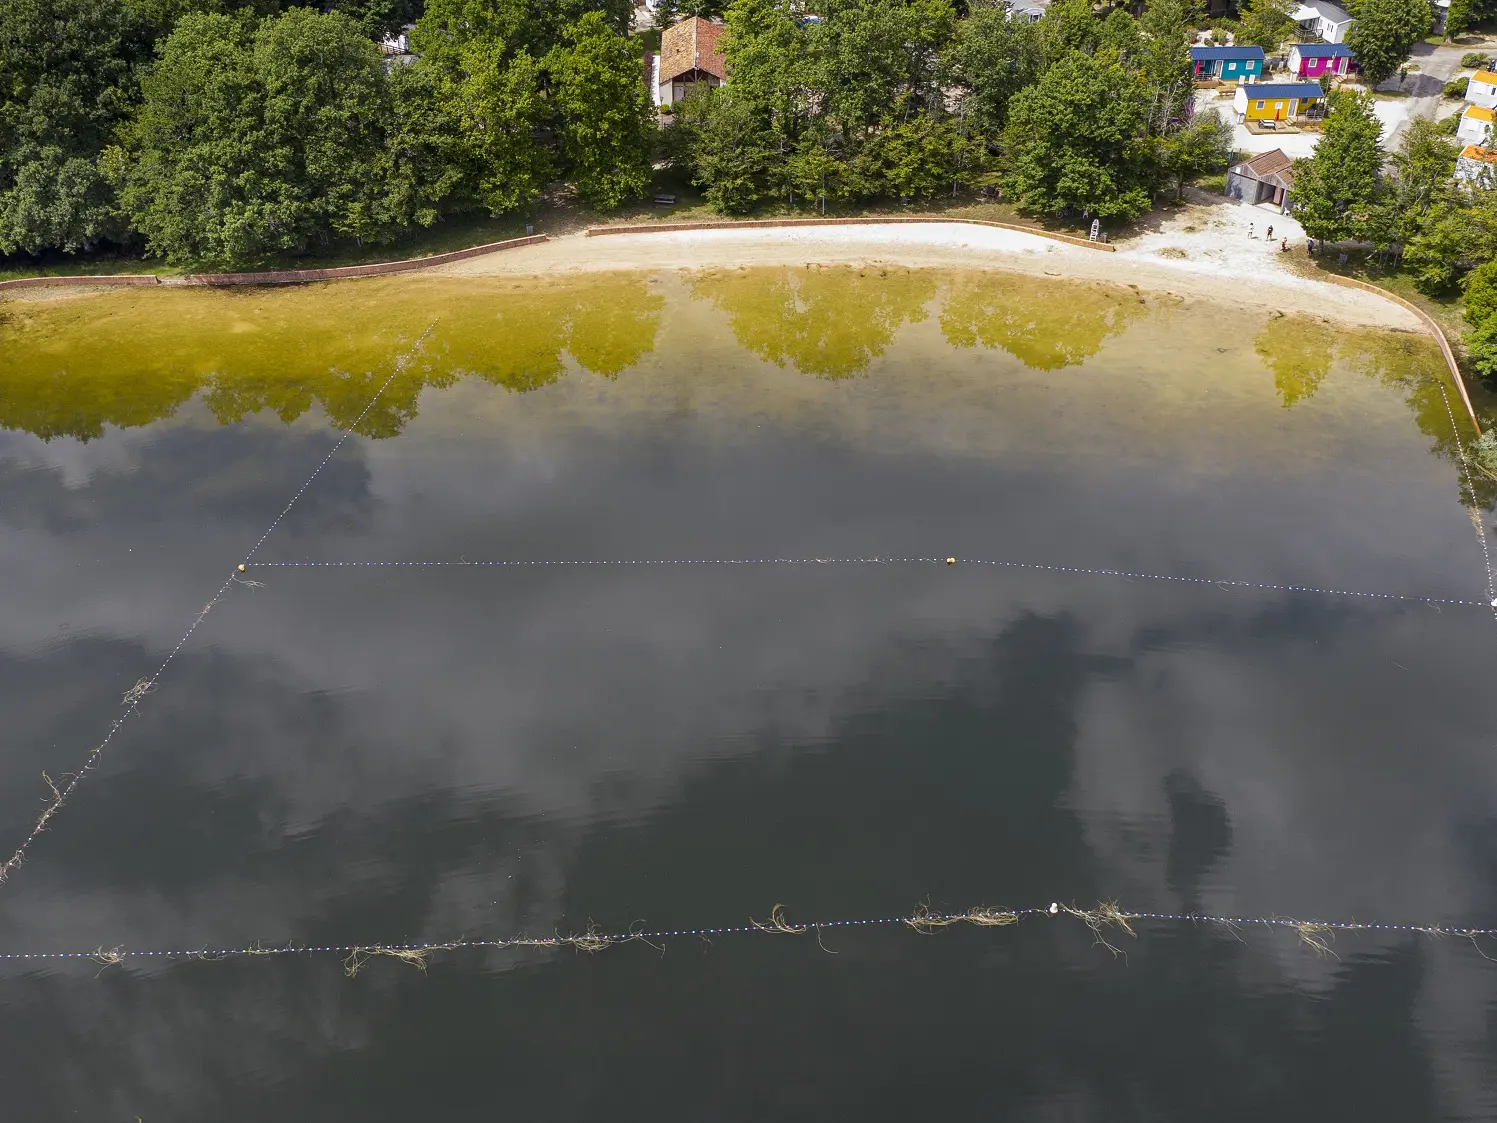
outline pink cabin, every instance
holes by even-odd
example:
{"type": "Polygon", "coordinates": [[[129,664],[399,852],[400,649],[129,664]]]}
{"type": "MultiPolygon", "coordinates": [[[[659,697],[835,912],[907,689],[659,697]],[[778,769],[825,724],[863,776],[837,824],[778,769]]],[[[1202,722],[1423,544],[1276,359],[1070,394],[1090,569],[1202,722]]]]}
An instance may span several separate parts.
{"type": "Polygon", "coordinates": [[[1288,58],[1288,66],[1291,73],[1302,79],[1315,80],[1326,74],[1344,77],[1355,65],[1355,58],[1350,48],[1341,43],[1316,43],[1312,44],[1296,44],[1291,47],[1288,58]]]}

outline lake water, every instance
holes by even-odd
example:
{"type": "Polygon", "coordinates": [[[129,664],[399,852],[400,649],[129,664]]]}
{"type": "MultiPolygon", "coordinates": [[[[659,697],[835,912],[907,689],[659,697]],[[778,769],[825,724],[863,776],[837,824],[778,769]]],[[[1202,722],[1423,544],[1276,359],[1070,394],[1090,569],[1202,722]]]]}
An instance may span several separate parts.
{"type": "MultiPolygon", "coordinates": [[[[1497,765],[1489,703],[1496,636],[1481,542],[1492,516],[1472,520],[1432,341],[1044,278],[828,267],[521,282],[419,278],[252,292],[157,291],[0,303],[0,713],[0,851],[21,842],[55,781],[79,767],[243,557],[254,563],[205,616],[0,893],[0,953],[346,945],[736,927],[782,908],[790,924],[1112,901],[1133,912],[1497,926],[1497,765]],[[606,562],[610,564],[290,566],[266,562],[606,562]]],[[[920,1111],[1012,1120],[1480,1120],[1497,1114],[1497,963],[1497,947],[1400,931],[1342,933],[1318,956],[1290,929],[1152,920],[1105,932],[1116,957],[1073,917],[1026,916],[1016,925],[921,934],[895,923],[629,943],[602,951],[462,949],[433,955],[426,973],[385,957],[346,978],[342,953],[188,961],[0,960],[0,1115],[17,1120],[489,1119],[902,1120],[920,1111]]]]}

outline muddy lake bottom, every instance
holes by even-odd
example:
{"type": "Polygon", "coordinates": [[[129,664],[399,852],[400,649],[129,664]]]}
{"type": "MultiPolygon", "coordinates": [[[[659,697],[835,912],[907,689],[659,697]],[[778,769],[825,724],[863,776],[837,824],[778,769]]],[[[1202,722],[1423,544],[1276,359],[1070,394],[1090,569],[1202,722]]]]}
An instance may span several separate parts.
{"type": "Polygon", "coordinates": [[[922,934],[894,921],[913,912],[1116,903],[1133,912],[1497,927],[1497,765],[1487,698],[1496,631],[1483,552],[1491,510],[1473,520],[1456,442],[1468,439],[1432,341],[1093,285],[952,271],[770,268],[559,279],[398,279],[250,293],[160,291],[0,303],[0,706],[0,851],[21,843],[50,793],[126,715],[106,750],[0,892],[0,953],[317,947],[739,928],[777,914],[802,934],[754,931],[630,942],[591,954],[568,947],[438,951],[423,970],[383,956],[348,978],[342,952],[177,960],[0,959],[0,1086],[13,1119],[594,1118],[899,1120],[938,1109],[1018,1120],[1480,1120],[1497,1111],[1497,949],[1401,931],[1340,934],[1318,955],[1288,929],[1157,920],[1108,934],[1116,955],[1066,915],[922,934]],[[207,603],[211,608],[133,711],[120,700],[160,667],[207,603]]]}

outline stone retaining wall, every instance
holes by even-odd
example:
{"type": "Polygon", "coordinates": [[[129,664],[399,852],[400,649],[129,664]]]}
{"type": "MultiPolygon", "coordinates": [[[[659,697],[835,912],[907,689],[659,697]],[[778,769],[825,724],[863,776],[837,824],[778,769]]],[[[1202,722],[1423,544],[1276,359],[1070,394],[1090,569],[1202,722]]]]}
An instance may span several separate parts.
{"type": "Polygon", "coordinates": [[[931,216],[890,216],[886,217],[816,218],[708,221],[677,223],[619,224],[588,228],[585,232],[588,237],[621,234],[675,232],[703,230],[747,228],[775,228],[805,226],[877,225],[894,224],[954,224],[973,225],[1008,230],[1106,252],[1115,252],[1115,246],[1083,238],[1053,233],[1040,229],[997,221],[931,216]]]}

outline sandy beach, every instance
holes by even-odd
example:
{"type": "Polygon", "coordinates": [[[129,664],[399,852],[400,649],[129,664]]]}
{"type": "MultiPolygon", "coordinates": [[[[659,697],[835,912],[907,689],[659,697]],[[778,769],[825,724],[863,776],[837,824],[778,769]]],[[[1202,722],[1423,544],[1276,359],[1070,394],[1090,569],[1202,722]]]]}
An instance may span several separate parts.
{"type": "Polygon", "coordinates": [[[1015,231],[956,223],[729,229],[557,237],[545,243],[441,266],[431,271],[453,275],[542,275],[596,271],[691,269],[770,265],[851,264],[988,269],[1131,285],[1145,291],[1203,298],[1248,307],[1307,314],[1350,325],[1425,332],[1425,326],[1407,310],[1381,297],[1302,277],[1286,269],[1276,241],[1270,245],[1261,237],[1270,223],[1303,255],[1304,234],[1292,220],[1255,208],[1217,205],[1184,208],[1158,231],[1135,238],[1108,253],[1015,231]]]}

